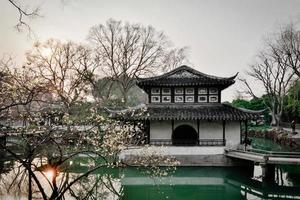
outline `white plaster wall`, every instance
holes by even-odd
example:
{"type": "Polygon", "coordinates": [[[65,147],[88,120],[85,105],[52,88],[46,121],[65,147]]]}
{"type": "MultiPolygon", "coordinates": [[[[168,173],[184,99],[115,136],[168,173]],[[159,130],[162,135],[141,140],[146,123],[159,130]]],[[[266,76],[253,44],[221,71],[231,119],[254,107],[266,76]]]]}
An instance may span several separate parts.
{"type": "Polygon", "coordinates": [[[171,121],[150,121],[150,140],[155,139],[170,139],[171,141],[172,135],[172,125],[171,121]]]}
{"type": "MultiPolygon", "coordinates": [[[[200,121],[199,128],[200,135],[200,139],[223,139],[223,126],[222,121],[200,121]]],[[[171,140],[172,138],[172,122],[170,121],[151,121],[150,124],[150,140],[163,139],[167,139],[171,140]]],[[[227,146],[233,146],[239,144],[240,140],[240,125],[239,121],[226,121],[225,128],[226,147],[227,146]]],[[[175,121],[174,124],[174,130],[179,126],[184,124],[192,126],[197,132],[197,122],[196,120],[194,121],[175,121]]]]}
{"type": "Polygon", "coordinates": [[[223,139],[223,126],[222,121],[200,121],[199,129],[200,139],[223,139]]]}
{"type": "Polygon", "coordinates": [[[240,122],[238,121],[227,121],[226,123],[225,130],[226,146],[234,146],[239,144],[240,142],[240,122]]]}

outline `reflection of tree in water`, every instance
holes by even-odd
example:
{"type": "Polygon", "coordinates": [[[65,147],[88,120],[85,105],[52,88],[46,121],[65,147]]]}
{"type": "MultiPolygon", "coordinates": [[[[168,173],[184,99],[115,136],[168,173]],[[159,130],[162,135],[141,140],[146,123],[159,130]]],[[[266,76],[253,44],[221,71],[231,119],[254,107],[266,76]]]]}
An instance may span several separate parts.
{"type": "Polygon", "coordinates": [[[75,198],[76,199],[118,199],[123,196],[122,195],[122,191],[123,189],[121,185],[120,179],[112,176],[113,175],[107,174],[97,174],[87,177],[86,177],[77,182],[75,186],[70,191],[71,196],[75,198]]]}
{"type": "MultiPolygon", "coordinates": [[[[44,166],[34,170],[39,182],[43,187],[45,193],[48,199],[61,199],[65,198],[76,199],[120,199],[123,195],[123,187],[120,180],[122,176],[115,172],[121,170],[121,169],[103,167],[88,176],[82,176],[89,171],[87,168],[83,168],[79,171],[75,170],[83,163],[77,163],[74,165],[64,166],[64,171],[60,171],[56,174],[49,170],[47,164],[43,165],[40,163],[44,163],[47,159],[43,157],[34,160],[34,165],[44,166]]],[[[18,162],[14,162],[14,166],[6,173],[1,173],[0,188],[0,195],[5,196],[12,195],[16,198],[28,196],[31,191],[31,198],[36,199],[43,199],[43,198],[39,189],[27,172],[18,162]],[[30,181],[32,185],[30,191],[28,188],[30,181]]],[[[139,170],[144,174],[150,174],[155,171],[151,169],[140,168],[139,170]]],[[[155,173],[157,177],[160,173],[164,173],[162,168],[159,173],[155,173]]],[[[157,183],[157,187],[159,190],[159,180],[157,183]]],[[[82,162],[86,164],[90,162],[82,162]]]]}
{"type": "MultiPolygon", "coordinates": [[[[27,196],[29,200],[34,198],[47,200],[52,199],[64,199],[67,197],[72,197],[76,199],[94,199],[100,197],[104,197],[116,199],[122,197],[122,188],[118,176],[113,176],[109,173],[103,173],[95,175],[98,170],[106,168],[122,168],[128,165],[119,161],[118,156],[120,152],[136,141],[135,134],[139,134],[137,130],[137,126],[133,126],[129,123],[124,123],[111,120],[107,123],[104,118],[96,118],[98,124],[106,124],[101,129],[96,126],[84,131],[80,131],[72,130],[72,135],[77,137],[75,146],[69,145],[67,136],[71,134],[68,131],[52,129],[48,129],[41,131],[37,131],[32,135],[27,129],[24,135],[21,131],[13,140],[8,140],[10,144],[0,146],[6,155],[13,159],[15,163],[12,170],[7,174],[2,175],[1,180],[3,187],[0,188],[4,194],[14,194],[18,196],[27,196]]],[[[151,173],[164,176],[164,170],[155,167],[160,163],[172,165],[177,163],[173,160],[163,156],[145,155],[143,159],[151,161],[151,166],[146,162],[138,161],[140,164],[148,167],[151,173]]],[[[8,133],[6,137],[11,137],[8,133]]]]}
{"type": "MultiPolygon", "coordinates": [[[[60,198],[68,198],[72,197],[76,199],[118,199],[121,195],[121,185],[118,178],[112,176],[108,174],[104,174],[94,174],[81,178],[69,189],[67,194],[60,198]]],[[[14,166],[5,173],[1,173],[0,186],[0,195],[12,195],[16,198],[28,196],[30,191],[28,189],[28,183],[31,181],[28,176],[25,169],[19,163],[15,162],[14,166]]],[[[63,190],[67,188],[72,182],[83,174],[72,173],[68,172],[60,172],[57,176],[50,171],[45,170],[42,175],[38,170],[34,173],[38,176],[39,181],[43,186],[45,192],[50,199],[55,199],[54,195],[59,196],[63,190]],[[54,191],[54,183],[53,181],[55,176],[56,191],[54,191]]],[[[31,197],[34,199],[42,199],[37,185],[33,183],[31,188],[33,196],[31,197]]]]}

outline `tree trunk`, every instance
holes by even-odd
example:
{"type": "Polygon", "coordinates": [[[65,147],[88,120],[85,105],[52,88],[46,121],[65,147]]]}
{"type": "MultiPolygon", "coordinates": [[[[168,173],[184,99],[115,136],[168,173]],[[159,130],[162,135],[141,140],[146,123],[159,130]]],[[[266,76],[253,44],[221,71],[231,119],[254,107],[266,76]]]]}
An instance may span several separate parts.
{"type": "Polygon", "coordinates": [[[277,126],[277,124],[276,117],[274,112],[271,112],[271,126],[277,126]]]}
{"type": "Polygon", "coordinates": [[[276,114],[276,124],[277,130],[280,130],[281,128],[280,124],[281,120],[281,115],[282,117],[281,112],[280,114],[276,114]]]}
{"type": "Polygon", "coordinates": [[[32,192],[33,194],[32,189],[32,177],[30,173],[28,173],[28,182],[29,180],[28,185],[28,200],[32,200],[32,192]]]}
{"type": "Polygon", "coordinates": [[[124,88],[122,93],[123,97],[123,105],[125,108],[128,104],[128,92],[129,90],[124,88]]]}
{"type": "Polygon", "coordinates": [[[55,199],[59,196],[58,188],[57,185],[56,181],[57,175],[57,168],[55,167],[53,167],[54,173],[51,181],[52,183],[53,189],[52,194],[50,198],[50,200],[55,199]]]}

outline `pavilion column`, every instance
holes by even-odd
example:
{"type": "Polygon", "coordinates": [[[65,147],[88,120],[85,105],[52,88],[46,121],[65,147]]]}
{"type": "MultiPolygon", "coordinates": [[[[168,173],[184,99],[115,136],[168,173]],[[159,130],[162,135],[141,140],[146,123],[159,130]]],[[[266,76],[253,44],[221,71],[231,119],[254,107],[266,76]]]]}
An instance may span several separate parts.
{"type": "Polygon", "coordinates": [[[275,165],[268,164],[264,163],[260,163],[260,164],[262,171],[262,178],[263,184],[267,185],[270,184],[274,184],[275,182],[275,165]]]}
{"type": "Polygon", "coordinates": [[[197,119],[197,126],[198,140],[198,146],[200,143],[200,121],[201,120],[197,119]]]}
{"type": "Polygon", "coordinates": [[[245,136],[244,140],[245,142],[248,138],[248,122],[249,121],[245,120],[245,136]]]}
{"type": "Polygon", "coordinates": [[[242,121],[240,121],[240,144],[242,144],[242,132],[243,134],[242,127],[242,121]]]}
{"type": "Polygon", "coordinates": [[[226,146],[226,142],[225,131],[226,121],[224,120],[222,121],[223,129],[223,146],[226,146]]]}
{"type": "Polygon", "coordinates": [[[171,144],[173,144],[173,140],[174,128],[174,119],[171,120],[172,127],[172,131],[171,140],[171,144]]]}

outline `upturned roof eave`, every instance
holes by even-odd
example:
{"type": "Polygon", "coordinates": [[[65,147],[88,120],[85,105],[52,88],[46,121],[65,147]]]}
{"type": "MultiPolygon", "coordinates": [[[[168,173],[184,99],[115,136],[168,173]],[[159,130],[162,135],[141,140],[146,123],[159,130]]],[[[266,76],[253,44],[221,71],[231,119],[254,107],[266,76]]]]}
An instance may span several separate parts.
{"type": "Polygon", "coordinates": [[[234,121],[255,120],[261,118],[262,111],[242,110],[227,104],[216,103],[214,104],[189,104],[185,105],[181,104],[179,105],[169,103],[171,104],[164,104],[162,105],[158,104],[150,105],[146,106],[146,105],[141,106],[136,110],[132,108],[124,110],[118,111],[111,111],[111,117],[126,120],[186,120],[207,120],[218,121],[222,120],[229,121],[234,121]],[[205,109],[210,109],[218,106],[222,110],[212,110],[205,114],[196,114],[190,110],[205,109]],[[161,111],[165,109],[165,113],[153,114],[153,112],[156,112],[155,109],[161,111]],[[146,112],[141,114],[140,110],[146,110],[146,112]],[[180,114],[177,113],[180,112],[180,114]]]}
{"type": "Polygon", "coordinates": [[[237,77],[238,73],[235,74],[235,75],[228,77],[220,77],[206,74],[198,71],[192,68],[185,65],[184,65],[182,66],[181,66],[161,75],[151,77],[141,78],[137,78],[137,83],[142,83],[142,82],[162,79],[177,73],[178,72],[182,70],[185,70],[196,75],[202,76],[205,77],[209,79],[221,80],[228,81],[233,80],[237,77]]]}
{"type": "Polygon", "coordinates": [[[183,86],[183,87],[188,86],[201,86],[205,87],[210,86],[219,87],[223,89],[224,89],[234,84],[235,82],[235,81],[224,83],[225,82],[221,83],[211,82],[210,83],[196,82],[192,82],[180,83],[182,82],[174,83],[158,83],[154,81],[150,83],[141,82],[137,82],[137,86],[138,86],[143,89],[147,87],[160,87],[160,86],[164,87],[168,87],[183,86]]]}

